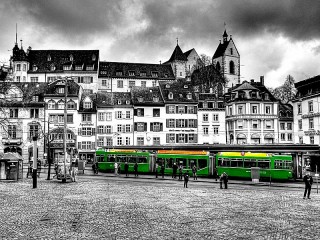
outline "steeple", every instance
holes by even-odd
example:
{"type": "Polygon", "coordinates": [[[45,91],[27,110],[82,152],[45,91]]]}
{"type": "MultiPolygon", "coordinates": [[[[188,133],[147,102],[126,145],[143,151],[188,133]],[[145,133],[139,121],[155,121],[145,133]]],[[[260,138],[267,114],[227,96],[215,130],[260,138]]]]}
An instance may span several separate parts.
{"type": "Polygon", "coordinates": [[[228,35],[225,29],[223,36],[223,42],[226,42],[228,39],[228,35]]]}

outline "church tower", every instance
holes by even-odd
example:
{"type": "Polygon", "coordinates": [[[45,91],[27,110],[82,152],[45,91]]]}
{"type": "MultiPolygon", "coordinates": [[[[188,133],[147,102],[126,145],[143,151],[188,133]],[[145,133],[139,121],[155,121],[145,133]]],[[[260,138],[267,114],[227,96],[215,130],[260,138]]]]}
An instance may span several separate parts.
{"type": "Polygon", "coordinates": [[[229,88],[236,85],[240,83],[240,55],[237,49],[231,36],[231,34],[229,39],[228,40],[228,35],[226,30],[225,30],[223,35],[223,42],[220,41],[219,45],[214,54],[212,60],[213,65],[215,66],[218,71],[220,71],[223,76],[227,79],[227,83],[226,87],[229,88]]]}

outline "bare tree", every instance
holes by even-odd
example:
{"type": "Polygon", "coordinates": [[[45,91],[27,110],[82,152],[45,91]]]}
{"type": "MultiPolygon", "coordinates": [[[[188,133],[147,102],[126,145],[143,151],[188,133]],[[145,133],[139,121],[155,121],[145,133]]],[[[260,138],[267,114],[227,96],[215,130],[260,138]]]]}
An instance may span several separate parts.
{"type": "Polygon", "coordinates": [[[279,87],[275,88],[276,89],[269,88],[269,90],[275,98],[279,99],[281,102],[285,104],[292,100],[295,96],[297,91],[294,85],[295,81],[293,77],[290,75],[288,75],[285,80],[284,84],[279,87]]]}

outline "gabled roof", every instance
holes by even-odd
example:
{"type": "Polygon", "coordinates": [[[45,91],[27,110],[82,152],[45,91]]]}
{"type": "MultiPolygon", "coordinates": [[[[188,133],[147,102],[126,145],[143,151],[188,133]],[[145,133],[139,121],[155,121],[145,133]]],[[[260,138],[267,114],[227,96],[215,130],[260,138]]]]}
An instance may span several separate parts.
{"type": "Polygon", "coordinates": [[[184,54],[187,59],[190,54],[194,49],[195,48],[193,48],[189,50],[184,53],[184,54]]]}
{"type": "Polygon", "coordinates": [[[164,80],[174,80],[175,78],[172,69],[170,65],[160,64],[135,63],[115,62],[100,62],[99,67],[99,77],[103,77],[108,76],[106,77],[121,78],[128,78],[137,79],[146,78],[164,80]],[[121,72],[121,76],[117,76],[117,72],[121,72]],[[158,77],[156,77],[155,72],[158,77]]]}
{"type": "Polygon", "coordinates": [[[30,69],[32,73],[34,64],[38,68],[36,72],[63,72],[63,65],[70,65],[72,66],[71,70],[75,70],[75,65],[79,65],[83,66],[83,70],[84,72],[87,66],[94,66],[94,71],[97,71],[98,67],[99,57],[99,50],[29,50],[28,58],[30,65],[29,71],[30,69]],[[55,68],[55,71],[51,71],[52,64],[55,68]]]}
{"type": "Polygon", "coordinates": [[[258,90],[258,89],[250,84],[246,81],[244,81],[241,85],[236,88],[232,90],[232,92],[236,91],[245,90],[258,90]]]}
{"type": "Polygon", "coordinates": [[[177,45],[174,50],[170,58],[166,63],[172,62],[175,61],[188,61],[186,56],[185,55],[182,51],[178,44],[177,45]]]}
{"type": "Polygon", "coordinates": [[[79,105],[79,112],[85,113],[83,112],[88,112],[93,113],[91,112],[96,112],[96,108],[97,106],[96,101],[97,103],[97,97],[95,93],[91,94],[83,94],[81,97],[81,99],[79,105]],[[84,101],[87,97],[91,100],[92,104],[92,108],[84,108],[84,101]]]}
{"type": "Polygon", "coordinates": [[[229,44],[230,40],[226,40],[228,41],[224,41],[223,43],[220,42],[213,56],[213,58],[217,58],[223,56],[229,44]]]}
{"type": "Polygon", "coordinates": [[[134,105],[148,105],[155,106],[164,105],[164,101],[161,95],[160,88],[158,87],[152,87],[144,88],[134,87],[131,92],[132,94],[132,100],[134,105]]]}
{"type": "Polygon", "coordinates": [[[197,100],[193,90],[192,82],[182,81],[167,82],[159,83],[161,91],[162,96],[165,103],[197,103],[197,100]],[[186,95],[191,94],[191,99],[188,99],[186,95]],[[172,99],[169,98],[169,93],[172,93],[172,99]]]}

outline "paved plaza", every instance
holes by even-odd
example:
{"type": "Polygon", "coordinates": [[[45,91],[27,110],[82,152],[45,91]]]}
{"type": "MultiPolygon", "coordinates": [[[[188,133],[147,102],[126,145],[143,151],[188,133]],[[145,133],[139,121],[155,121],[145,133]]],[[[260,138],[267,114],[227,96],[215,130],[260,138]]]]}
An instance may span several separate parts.
{"type": "Polygon", "coordinates": [[[0,182],[0,202],[1,206],[0,215],[0,239],[320,239],[319,219],[320,205],[320,197],[316,190],[312,189],[311,200],[302,200],[303,190],[303,183],[295,183],[287,187],[283,185],[261,186],[237,183],[230,181],[229,189],[220,189],[217,181],[200,179],[196,181],[190,180],[188,188],[183,188],[183,182],[166,177],[162,179],[155,179],[151,176],[138,178],[101,174],[94,176],[90,174],[79,175],[77,183],[71,182],[63,183],[55,179],[47,181],[44,173],[38,180],[38,185],[36,189],[32,189],[32,179],[24,179],[17,182],[7,181],[0,182]]]}

